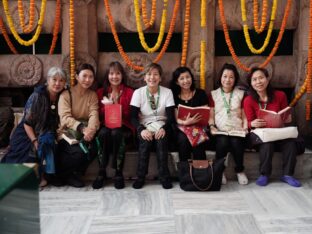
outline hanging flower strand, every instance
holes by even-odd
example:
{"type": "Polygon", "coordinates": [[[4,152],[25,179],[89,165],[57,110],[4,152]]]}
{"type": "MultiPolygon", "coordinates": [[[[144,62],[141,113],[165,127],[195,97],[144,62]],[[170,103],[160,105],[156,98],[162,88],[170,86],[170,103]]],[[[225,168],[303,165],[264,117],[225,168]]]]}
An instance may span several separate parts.
{"type": "Polygon", "coordinates": [[[61,15],[61,0],[57,0],[56,3],[55,19],[53,33],[53,37],[49,52],[49,55],[51,55],[55,52],[54,51],[58,37],[59,27],[60,29],[61,15]]]}
{"type": "Polygon", "coordinates": [[[32,38],[30,40],[26,41],[21,38],[18,34],[14,26],[14,24],[11,16],[9,12],[8,0],[2,0],[5,14],[6,16],[9,27],[12,33],[15,38],[20,44],[25,46],[29,46],[35,43],[38,39],[41,32],[44,19],[46,5],[46,1],[48,0],[42,0],[41,6],[40,15],[36,31],[32,38]]]}
{"type": "MultiPolygon", "coordinates": [[[[116,44],[120,54],[128,66],[133,69],[139,71],[143,71],[144,67],[133,64],[129,57],[128,56],[124,51],[119,39],[118,36],[112,16],[108,0],[104,0],[104,3],[109,22],[114,38],[116,44]]],[[[176,0],[175,7],[174,5],[174,10],[169,29],[165,42],[160,52],[153,62],[157,63],[162,57],[164,54],[168,46],[172,36],[174,29],[176,21],[176,19],[180,5],[180,0],[176,0]]]]}
{"type": "MultiPolygon", "coordinates": [[[[229,33],[226,22],[224,11],[223,0],[218,0],[219,6],[220,16],[222,24],[226,42],[233,59],[236,64],[243,70],[248,72],[250,69],[242,63],[236,54],[232,45],[230,38],[229,33]]],[[[265,67],[271,60],[275,54],[278,48],[283,36],[283,34],[285,30],[288,17],[290,12],[292,1],[293,0],[287,0],[287,3],[280,31],[278,37],[272,50],[270,54],[266,59],[260,66],[261,67],[265,67]]]]}
{"type": "Polygon", "coordinates": [[[168,0],[164,0],[164,8],[162,13],[162,17],[161,21],[160,30],[157,40],[156,44],[151,49],[146,43],[142,27],[141,23],[140,10],[139,6],[139,2],[138,0],[134,0],[134,4],[136,20],[137,29],[139,36],[140,41],[143,48],[149,53],[153,53],[157,51],[161,45],[165,32],[166,22],[167,16],[167,12],[168,0]]]}
{"type": "Polygon", "coordinates": [[[206,85],[205,74],[205,65],[206,57],[205,59],[206,45],[206,41],[204,40],[201,41],[200,54],[200,87],[201,89],[205,89],[206,85]]]}
{"type": "Polygon", "coordinates": [[[143,22],[145,26],[145,27],[149,28],[149,27],[153,26],[154,22],[155,22],[156,14],[156,0],[152,0],[152,4],[151,15],[150,20],[147,19],[146,0],[142,0],[142,14],[143,22]]]}
{"type": "Polygon", "coordinates": [[[188,47],[189,37],[190,19],[190,18],[191,0],[186,0],[185,13],[184,25],[183,36],[182,50],[181,59],[181,65],[183,68],[186,64],[186,62],[188,47]]]}
{"type": "Polygon", "coordinates": [[[12,52],[12,53],[17,54],[18,54],[17,50],[16,49],[12,43],[9,37],[3,22],[2,17],[0,17],[0,28],[4,38],[7,44],[12,52]]]}
{"type": "Polygon", "coordinates": [[[259,28],[258,19],[258,8],[259,10],[258,4],[258,0],[253,0],[253,9],[254,27],[255,31],[259,34],[263,32],[265,28],[267,15],[268,2],[267,0],[263,0],[262,3],[262,11],[261,24],[259,28]]]}
{"type": "Polygon", "coordinates": [[[70,82],[71,86],[74,86],[75,82],[75,42],[74,44],[75,37],[75,33],[74,28],[75,24],[74,19],[74,0],[70,0],[69,7],[69,20],[70,26],[69,24],[70,36],[69,38],[70,42],[70,53],[69,51],[70,57],[70,82]]]}
{"type": "Polygon", "coordinates": [[[20,22],[21,27],[24,33],[30,33],[32,30],[34,24],[35,12],[35,0],[30,0],[29,15],[29,23],[27,27],[25,25],[24,19],[25,19],[24,15],[24,11],[23,2],[22,0],[18,0],[18,10],[20,22]]]}
{"type": "Polygon", "coordinates": [[[205,0],[201,0],[201,25],[202,29],[204,27],[206,27],[206,11],[207,1],[205,0]]]}
{"type": "Polygon", "coordinates": [[[260,54],[264,52],[264,51],[268,45],[269,44],[273,29],[274,25],[275,18],[277,9],[277,0],[273,0],[272,12],[271,15],[269,27],[265,40],[261,48],[258,49],[254,48],[254,47],[251,41],[248,28],[246,10],[246,4],[245,0],[241,0],[241,10],[243,25],[243,29],[246,42],[251,52],[255,54],[260,54]]]}

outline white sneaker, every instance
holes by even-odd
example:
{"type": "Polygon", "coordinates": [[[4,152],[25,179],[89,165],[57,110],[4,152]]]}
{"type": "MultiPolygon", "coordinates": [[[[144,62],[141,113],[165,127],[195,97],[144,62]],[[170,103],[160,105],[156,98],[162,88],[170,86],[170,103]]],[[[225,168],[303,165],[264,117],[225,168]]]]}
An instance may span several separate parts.
{"type": "Polygon", "coordinates": [[[227,183],[227,179],[224,173],[222,175],[222,185],[226,185],[227,183]]]}
{"type": "Polygon", "coordinates": [[[239,183],[241,185],[247,185],[248,183],[248,179],[245,173],[243,172],[239,172],[241,173],[237,173],[238,184],[239,183]]]}

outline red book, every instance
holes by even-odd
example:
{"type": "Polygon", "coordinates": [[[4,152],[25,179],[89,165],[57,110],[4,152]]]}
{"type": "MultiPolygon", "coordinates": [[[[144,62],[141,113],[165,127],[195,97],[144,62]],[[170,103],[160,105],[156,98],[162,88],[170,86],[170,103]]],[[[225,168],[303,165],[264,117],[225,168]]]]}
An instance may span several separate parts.
{"type": "Polygon", "coordinates": [[[106,127],[111,129],[116,128],[118,128],[122,126],[122,108],[121,104],[106,104],[104,105],[105,113],[105,125],[106,127]]]}
{"type": "Polygon", "coordinates": [[[208,106],[192,107],[186,106],[179,104],[178,107],[178,118],[184,120],[186,119],[189,114],[190,114],[190,118],[191,117],[198,113],[199,114],[201,115],[201,120],[197,123],[196,123],[197,125],[206,126],[208,125],[209,117],[210,113],[210,109],[208,106]]]}
{"type": "Polygon", "coordinates": [[[291,107],[287,107],[282,110],[278,112],[276,112],[272,111],[263,109],[259,109],[257,117],[259,119],[263,119],[265,120],[267,125],[265,126],[268,128],[279,128],[284,127],[284,123],[287,122],[288,119],[291,114],[291,107]]]}

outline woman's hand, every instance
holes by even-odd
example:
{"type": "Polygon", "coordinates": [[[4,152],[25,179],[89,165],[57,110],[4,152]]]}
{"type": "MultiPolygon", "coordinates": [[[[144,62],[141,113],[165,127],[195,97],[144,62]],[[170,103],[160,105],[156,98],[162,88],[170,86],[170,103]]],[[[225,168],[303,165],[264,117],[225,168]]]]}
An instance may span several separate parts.
{"type": "Polygon", "coordinates": [[[215,134],[218,130],[216,126],[215,125],[211,125],[210,128],[210,132],[212,135],[216,135],[215,134]]]}
{"type": "Polygon", "coordinates": [[[87,127],[83,128],[83,132],[82,130],[84,136],[84,140],[88,142],[92,141],[95,135],[96,131],[94,128],[87,127]]]}
{"type": "Polygon", "coordinates": [[[256,119],[251,122],[251,127],[258,128],[262,128],[266,126],[266,121],[262,119],[256,119]]]}
{"type": "Polygon", "coordinates": [[[36,140],[33,142],[34,148],[37,152],[38,148],[39,144],[38,145],[38,140],[36,140]]]}
{"type": "Polygon", "coordinates": [[[189,113],[184,121],[183,120],[184,125],[190,125],[195,124],[199,122],[201,120],[202,116],[198,113],[191,117],[190,118],[190,113],[189,113]]]}
{"type": "Polygon", "coordinates": [[[149,131],[146,129],[145,129],[141,131],[141,136],[144,140],[151,141],[153,140],[153,133],[149,131]]]}
{"type": "Polygon", "coordinates": [[[155,139],[158,140],[164,137],[166,134],[165,130],[162,128],[160,128],[155,134],[155,139]]]}

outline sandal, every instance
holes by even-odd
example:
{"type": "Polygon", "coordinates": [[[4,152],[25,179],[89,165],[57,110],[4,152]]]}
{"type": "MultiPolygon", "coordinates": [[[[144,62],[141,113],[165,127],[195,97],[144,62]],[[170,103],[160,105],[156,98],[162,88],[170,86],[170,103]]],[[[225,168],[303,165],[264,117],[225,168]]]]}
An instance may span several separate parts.
{"type": "Polygon", "coordinates": [[[239,172],[241,173],[237,173],[238,184],[239,183],[241,185],[247,185],[248,183],[248,179],[245,173],[243,172],[239,172]]]}

